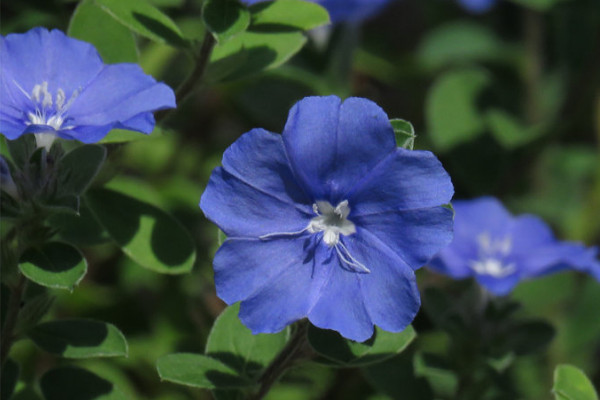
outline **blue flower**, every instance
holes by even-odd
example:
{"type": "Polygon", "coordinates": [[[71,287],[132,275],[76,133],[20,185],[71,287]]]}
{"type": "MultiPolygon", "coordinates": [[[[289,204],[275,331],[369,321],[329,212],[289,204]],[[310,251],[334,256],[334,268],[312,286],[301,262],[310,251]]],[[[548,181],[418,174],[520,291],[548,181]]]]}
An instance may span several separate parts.
{"type": "MultiPolygon", "coordinates": [[[[394,0],[307,0],[319,4],[328,10],[332,23],[342,22],[345,21],[356,22],[364,20],[376,15],[378,13],[388,4],[394,0]]],[[[242,0],[243,3],[250,5],[260,2],[267,1],[265,0],[242,0]]]]}
{"type": "Polygon", "coordinates": [[[200,203],[203,212],[229,236],[214,258],[215,281],[218,296],[229,304],[241,301],[240,318],[254,333],[279,331],[292,322],[307,317],[316,326],[337,331],[347,338],[363,342],[372,335],[374,324],[388,331],[402,331],[412,320],[421,305],[414,273],[452,239],[452,212],[440,205],[450,202],[453,190],[449,176],[435,156],[428,151],[411,151],[396,147],[394,133],[387,116],[374,102],[359,98],[351,98],[342,103],[338,97],[307,97],[292,107],[282,136],[258,128],[246,133],[225,151],[221,167],[214,170],[200,203]]]}
{"type": "Polygon", "coordinates": [[[488,11],[496,4],[497,0],[458,0],[458,3],[465,9],[470,12],[478,14],[484,13],[488,11]]]}
{"type": "Polygon", "coordinates": [[[598,249],[586,247],[578,243],[557,241],[548,226],[540,218],[530,215],[512,216],[496,198],[484,197],[473,200],[452,202],[455,210],[454,241],[432,260],[430,267],[436,271],[458,279],[473,277],[483,286],[491,292],[498,295],[504,295],[510,292],[519,281],[552,273],[571,268],[591,273],[600,281],[600,264],[597,259],[598,249]]]}
{"type": "Polygon", "coordinates": [[[88,143],[100,141],[113,127],[151,133],[155,123],[152,111],[175,107],[175,97],[173,91],[163,83],[157,83],[152,77],[145,74],[137,64],[121,64],[105,65],[93,45],[65,36],[61,31],[36,28],[24,34],[11,34],[0,38],[0,131],[9,139],[15,139],[26,133],[35,133],[39,145],[48,145],[56,136],[66,139],[73,139],[88,143]]]}

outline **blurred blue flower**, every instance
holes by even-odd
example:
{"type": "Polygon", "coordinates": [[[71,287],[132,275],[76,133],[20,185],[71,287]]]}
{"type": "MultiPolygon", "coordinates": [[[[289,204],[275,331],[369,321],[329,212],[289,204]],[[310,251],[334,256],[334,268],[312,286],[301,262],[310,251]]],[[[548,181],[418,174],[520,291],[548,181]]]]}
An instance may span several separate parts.
{"type": "Polygon", "coordinates": [[[470,12],[479,14],[484,13],[488,11],[496,4],[497,0],[457,0],[460,5],[465,9],[470,12]]]}
{"type": "MultiPolygon", "coordinates": [[[[343,22],[343,21],[356,22],[364,20],[376,15],[378,13],[388,4],[394,0],[307,0],[321,5],[328,10],[332,23],[343,22]]],[[[242,0],[243,3],[250,5],[268,0],[242,0]]]]}
{"type": "Polygon", "coordinates": [[[214,265],[217,295],[229,304],[241,301],[240,318],[254,333],[279,331],[292,322],[307,317],[316,326],[337,331],[347,338],[363,342],[372,335],[374,323],[387,331],[402,331],[412,320],[421,305],[413,271],[423,265],[452,239],[452,212],[440,205],[450,202],[454,190],[449,176],[432,152],[397,149],[393,130],[386,114],[372,101],[353,97],[343,102],[336,96],[305,98],[292,107],[282,136],[258,128],[246,133],[225,151],[221,167],[214,170],[200,204],[205,215],[222,229],[228,237],[215,256],[214,265]]]}
{"type": "Polygon", "coordinates": [[[429,268],[457,279],[473,277],[488,290],[497,295],[504,295],[510,292],[519,281],[552,273],[571,268],[591,273],[600,281],[600,264],[597,259],[598,248],[587,248],[581,244],[556,240],[549,227],[540,218],[530,215],[512,216],[496,198],[484,197],[479,199],[464,201],[454,201],[455,216],[454,225],[454,240],[433,259],[429,268]]]}
{"type": "Polygon", "coordinates": [[[66,139],[74,139],[87,143],[100,141],[113,127],[151,133],[155,123],[152,111],[175,107],[175,97],[173,91],[163,83],[158,83],[150,76],[146,75],[137,64],[124,64],[105,65],[93,45],[65,36],[61,31],[36,28],[24,34],[11,34],[0,38],[0,132],[10,139],[15,139],[26,133],[35,133],[39,146],[48,146],[56,136],[66,139]]]}

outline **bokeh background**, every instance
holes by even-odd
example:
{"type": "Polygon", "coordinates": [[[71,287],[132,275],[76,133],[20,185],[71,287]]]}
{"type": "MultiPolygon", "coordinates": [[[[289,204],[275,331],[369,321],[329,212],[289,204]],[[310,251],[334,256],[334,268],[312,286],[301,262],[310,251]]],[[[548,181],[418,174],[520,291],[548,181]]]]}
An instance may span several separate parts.
{"type": "MultiPolygon", "coordinates": [[[[136,265],[97,232],[67,232],[68,239],[83,246],[90,270],[75,292],[58,292],[51,317],[95,318],[116,324],[129,340],[129,358],[81,361],[76,363],[112,380],[132,399],[178,400],[211,398],[208,392],[160,382],[155,367],[157,357],[177,351],[202,352],[212,322],[225,306],[215,295],[210,261],[219,244],[218,229],[205,219],[197,205],[212,168],[219,165],[222,152],[241,135],[255,126],[281,133],[290,106],[306,95],[364,96],[378,103],[391,117],[411,120],[417,132],[416,148],[435,151],[452,177],[458,198],[466,199],[484,195],[498,196],[512,212],[539,214],[561,239],[579,241],[591,245],[600,243],[600,9],[599,0],[499,0],[488,12],[474,13],[452,0],[394,0],[380,15],[360,24],[339,25],[312,31],[303,50],[282,67],[241,79],[203,86],[151,135],[126,144],[108,143],[109,158],[98,182],[159,206],[176,216],[193,235],[199,255],[192,274],[175,277],[160,275],[136,265]]],[[[579,366],[600,386],[600,284],[587,276],[569,272],[520,284],[511,297],[523,303],[518,315],[547,319],[558,332],[546,352],[517,358],[511,375],[518,389],[512,399],[549,399],[554,366],[562,362],[579,366]]],[[[313,365],[292,371],[271,393],[269,399],[359,399],[368,398],[427,399],[427,394],[410,388],[410,363],[401,356],[390,364],[366,370],[333,370],[313,365]],[[381,385],[383,375],[393,385],[381,385]]],[[[37,25],[66,31],[77,2],[65,0],[4,0],[1,5],[1,33],[24,32],[37,25]]],[[[176,88],[188,73],[192,62],[173,48],[138,38],[140,63],[146,72],[176,88]]],[[[183,29],[199,38],[204,34],[200,20],[201,0],[147,0],[169,14],[183,29]]],[[[33,382],[52,365],[69,362],[47,355],[24,340],[14,347],[14,357],[23,361],[22,380],[33,382]]],[[[422,312],[414,323],[419,336],[412,349],[445,353],[448,340],[422,312]]],[[[446,280],[425,270],[419,272],[420,287],[452,285],[446,280]]],[[[90,217],[83,208],[82,218],[90,217]]]]}

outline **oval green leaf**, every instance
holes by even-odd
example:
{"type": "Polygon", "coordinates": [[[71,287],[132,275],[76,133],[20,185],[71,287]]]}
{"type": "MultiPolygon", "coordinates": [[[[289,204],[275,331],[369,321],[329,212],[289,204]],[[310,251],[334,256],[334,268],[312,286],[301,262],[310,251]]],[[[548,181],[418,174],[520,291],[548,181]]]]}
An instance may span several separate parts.
{"type": "Polygon", "coordinates": [[[258,376],[263,369],[273,360],[284,346],[289,338],[289,327],[276,334],[254,334],[242,324],[238,316],[239,310],[239,303],[225,309],[216,320],[209,335],[206,347],[206,354],[222,362],[237,371],[239,375],[252,379],[258,376]]]}
{"type": "Polygon", "coordinates": [[[154,41],[162,43],[166,43],[176,47],[184,47],[188,45],[179,28],[168,16],[144,0],[95,0],[95,3],[115,19],[119,22],[135,32],[154,41]]]}
{"type": "Polygon", "coordinates": [[[163,211],[149,204],[114,191],[103,189],[88,191],[86,198],[86,203],[98,221],[118,245],[122,248],[123,252],[140,265],[156,272],[168,274],[180,274],[189,272],[192,268],[196,257],[194,243],[183,226],[179,222],[163,211]]]}
{"type": "Polygon", "coordinates": [[[84,0],[79,3],[71,18],[68,29],[68,35],[75,38],[85,41],[94,45],[105,63],[138,62],[138,56],[136,44],[133,34],[129,29],[118,22],[104,11],[91,0],[84,0]]]}
{"type": "Polygon", "coordinates": [[[46,400],[59,400],[74,399],[97,400],[128,400],[121,390],[111,382],[100,377],[84,369],[73,367],[61,367],[49,371],[43,375],[40,381],[40,387],[45,399],[46,400]]]}
{"type": "Polygon", "coordinates": [[[207,28],[212,32],[219,42],[223,42],[246,30],[250,23],[250,11],[238,1],[234,0],[209,0],[204,3],[202,17],[207,28]]]}
{"type": "Polygon", "coordinates": [[[352,341],[344,338],[335,331],[322,329],[316,327],[311,325],[308,332],[308,339],[310,344],[316,352],[320,354],[325,359],[318,360],[322,363],[342,367],[353,367],[364,366],[380,362],[392,357],[403,351],[416,337],[416,333],[412,326],[408,326],[404,331],[397,333],[388,332],[376,327],[375,332],[372,338],[362,343],[352,341]]]}
{"type": "Polygon", "coordinates": [[[479,94],[489,82],[489,77],[485,71],[477,69],[463,69],[448,72],[439,77],[427,94],[426,107],[426,118],[429,137],[437,149],[441,151],[449,150],[462,143],[467,142],[485,131],[485,123],[476,106],[476,101],[479,94]]]}
{"type": "Polygon", "coordinates": [[[554,383],[553,390],[556,400],[598,400],[598,395],[594,387],[583,371],[571,365],[558,365],[554,372],[554,383]]]}
{"type": "Polygon", "coordinates": [[[167,381],[188,386],[210,389],[238,388],[252,386],[253,382],[242,377],[232,368],[218,360],[204,355],[185,353],[177,353],[163,356],[157,360],[157,368],[160,378],[167,381]]]}
{"type": "Polygon", "coordinates": [[[87,270],[87,262],[79,251],[74,247],[68,244],[60,242],[49,242],[38,248],[30,248],[23,253],[19,262],[19,269],[27,278],[36,283],[47,287],[61,289],[73,290],[74,286],[78,284],[84,276],[87,270]]]}
{"type": "Polygon", "coordinates": [[[262,26],[277,26],[296,29],[305,31],[330,23],[329,15],[326,9],[318,4],[301,0],[279,0],[277,1],[258,3],[250,7],[252,15],[252,25],[256,27],[262,26]]]}
{"type": "Polygon", "coordinates": [[[414,142],[416,137],[413,125],[409,122],[405,120],[401,119],[391,119],[390,122],[394,130],[396,138],[397,145],[406,149],[413,150],[414,146],[414,142]]]}
{"type": "Polygon", "coordinates": [[[128,346],[125,337],[114,325],[99,321],[79,319],[46,322],[35,327],[29,332],[29,337],[42,349],[50,353],[67,358],[83,358],[127,356],[128,346]]]}

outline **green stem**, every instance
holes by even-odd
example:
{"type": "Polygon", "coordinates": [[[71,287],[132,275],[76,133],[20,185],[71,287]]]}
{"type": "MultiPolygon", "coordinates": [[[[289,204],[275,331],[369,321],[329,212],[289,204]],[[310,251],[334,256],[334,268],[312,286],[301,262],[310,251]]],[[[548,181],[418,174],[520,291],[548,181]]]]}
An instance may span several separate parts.
{"type": "MultiPolygon", "coordinates": [[[[199,52],[196,58],[195,67],[188,77],[177,90],[175,94],[176,96],[176,104],[179,105],[191,94],[196,86],[202,79],[209,63],[213,48],[216,44],[216,41],[214,37],[210,32],[206,32],[199,52]]],[[[174,109],[164,110],[156,113],[156,122],[164,120],[174,109]]]]}
{"type": "Polygon", "coordinates": [[[11,290],[11,294],[8,302],[6,318],[1,332],[0,349],[0,366],[3,367],[16,337],[15,338],[14,330],[16,326],[21,307],[21,303],[26,286],[28,280],[21,274],[20,274],[16,285],[11,290]]]}
{"type": "Polygon", "coordinates": [[[284,372],[300,360],[310,358],[312,352],[308,346],[307,335],[309,324],[307,320],[303,320],[298,323],[297,328],[292,337],[287,344],[273,361],[265,370],[258,380],[260,387],[257,393],[249,397],[249,400],[261,400],[266,396],[275,382],[282,376],[284,372]]]}

